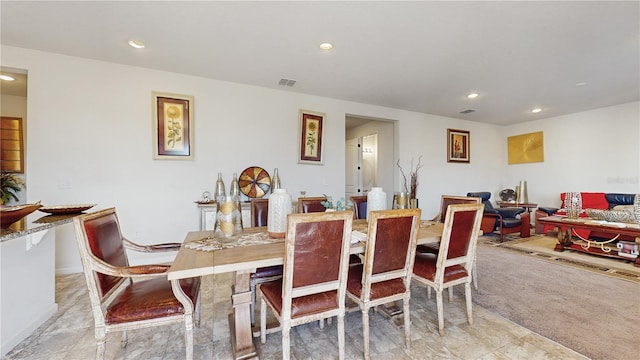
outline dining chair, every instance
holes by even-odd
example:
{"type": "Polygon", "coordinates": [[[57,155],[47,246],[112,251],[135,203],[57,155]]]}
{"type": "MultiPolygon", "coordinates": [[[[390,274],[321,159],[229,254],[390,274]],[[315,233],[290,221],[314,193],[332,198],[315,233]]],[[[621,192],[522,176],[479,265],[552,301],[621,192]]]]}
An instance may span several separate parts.
{"type": "Polygon", "coordinates": [[[477,241],[479,234],[483,211],[483,204],[454,204],[448,206],[446,213],[443,232],[438,253],[434,254],[416,254],[413,272],[413,279],[435,290],[438,319],[438,327],[440,335],[444,335],[443,302],[442,290],[460,284],[465,284],[465,298],[469,325],[473,323],[471,293],[471,271],[475,257],[477,241]]]}
{"type": "MultiPolygon", "coordinates": [[[[250,285],[251,297],[250,312],[251,324],[255,323],[256,288],[260,283],[272,281],[282,277],[283,269],[282,265],[275,265],[273,266],[257,268],[255,272],[250,274],[250,285]]],[[[268,219],[268,199],[251,199],[251,227],[266,227],[268,219]]]]}
{"type": "Polygon", "coordinates": [[[180,249],[181,243],[172,243],[153,245],[141,245],[133,243],[122,236],[115,207],[72,218],[89,294],[94,321],[97,347],[96,359],[104,359],[107,332],[122,331],[122,348],[127,344],[127,331],[142,328],[172,324],[180,322],[184,323],[185,337],[186,359],[191,360],[193,356],[193,324],[199,325],[200,301],[200,277],[179,280],[179,289],[172,289],[172,283],[167,280],[167,271],[171,265],[130,265],[125,248],[138,251],[149,252],[172,251],[180,249]]]}
{"type": "MultiPolygon", "coordinates": [[[[298,212],[303,213],[322,212],[326,211],[326,207],[321,203],[327,201],[327,197],[307,197],[303,198],[298,198],[298,212]]],[[[350,257],[350,264],[352,265],[361,264],[361,258],[356,254],[352,254],[350,257]]],[[[366,210],[365,213],[366,216],[366,210]]]]}
{"type": "Polygon", "coordinates": [[[369,308],[401,300],[403,304],[405,345],[410,348],[410,290],[412,271],[415,255],[416,244],[421,214],[421,209],[397,209],[394,210],[371,211],[368,226],[368,233],[363,264],[350,267],[347,285],[347,296],[358,305],[362,313],[364,358],[369,360],[369,308]]]}
{"type": "MultiPolygon", "coordinates": [[[[437,216],[432,220],[444,223],[447,209],[450,204],[477,204],[481,203],[481,199],[477,197],[449,195],[442,195],[441,198],[440,210],[437,216]]],[[[439,244],[434,244],[428,245],[417,245],[417,253],[429,253],[438,254],[439,244]]],[[[478,290],[477,272],[476,262],[474,258],[474,264],[472,270],[472,282],[475,290],[478,290]]],[[[453,298],[453,288],[449,288],[449,299],[453,298]]],[[[429,299],[430,297],[430,291],[429,293],[429,299]]]]}
{"type": "Polygon", "coordinates": [[[327,201],[327,196],[321,197],[302,197],[298,198],[298,213],[322,212],[326,211],[326,207],[321,203],[327,201]]]}
{"type": "Polygon", "coordinates": [[[353,204],[354,213],[355,219],[366,219],[367,217],[367,196],[351,196],[350,198],[353,204]]]}
{"type": "Polygon", "coordinates": [[[345,332],[344,325],[346,288],[349,264],[350,239],[352,230],[353,215],[351,211],[339,211],[308,214],[292,214],[288,216],[285,246],[284,273],[281,279],[261,284],[258,288],[261,295],[260,330],[262,344],[266,344],[266,318],[268,306],[281,326],[282,338],[282,359],[290,359],[290,333],[291,327],[336,316],[337,320],[339,359],[345,359],[345,332]]]}

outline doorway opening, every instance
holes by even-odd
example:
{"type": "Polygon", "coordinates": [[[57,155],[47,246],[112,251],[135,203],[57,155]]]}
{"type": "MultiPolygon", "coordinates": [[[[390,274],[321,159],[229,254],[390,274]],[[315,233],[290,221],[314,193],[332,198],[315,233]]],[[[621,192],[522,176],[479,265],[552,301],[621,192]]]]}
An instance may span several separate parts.
{"type": "Polygon", "coordinates": [[[387,194],[388,209],[390,208],[397,179],[397,171],[394,172],[398,149],[396,143],[397,121],[389,120],[382,120],[346,115],[345,148],[345,198],[348,199],[352,196],[364,196],[373,187],[382,187],[387,194]]]}

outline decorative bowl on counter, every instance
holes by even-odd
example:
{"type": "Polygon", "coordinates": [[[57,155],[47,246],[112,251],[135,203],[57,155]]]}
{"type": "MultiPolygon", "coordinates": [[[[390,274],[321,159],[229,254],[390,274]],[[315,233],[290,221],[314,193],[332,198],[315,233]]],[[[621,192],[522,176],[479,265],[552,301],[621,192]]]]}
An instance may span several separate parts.
{"type": "Polygon", "coordinates": [[[44,206],[38,209],[39,211],[55,215],[59,215],[76,214],[89,209],[95,206],[97,204],[74,204],[70,205],[64,205],[48,206],[44,206]]]}
{"type": "Polygon", "coordinates": [[[39,201],[38,203],[12,206],[4,206],[0,207],[0,227],[3,229],[8,228],[12,224],[20,220],[31,213],[42,207],[39,201]]]}

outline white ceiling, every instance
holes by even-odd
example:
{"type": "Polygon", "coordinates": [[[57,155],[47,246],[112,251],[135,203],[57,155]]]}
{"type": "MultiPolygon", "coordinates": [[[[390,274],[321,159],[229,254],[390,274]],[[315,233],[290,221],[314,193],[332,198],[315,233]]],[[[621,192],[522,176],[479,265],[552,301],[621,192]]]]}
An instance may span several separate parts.
{"type": "Polygon", "coordinates": [[[409,2],[327,1],[313,2],[125,1],[43,2],[2,0],[0,4],[2,44],[290,91],[495,124],[511,124],[640,100],[640,2],[586,1],[525,2],[521,1],[419,1],[409,2]],[[127,46],[128,39],[138,39],[147,45],[142,51],[127,46]],[[327,53],[317,47],[323,41],[331,41],[335,48],[327,53]],[[294,87],[277,85],[281,78],[297,80],[294,87]],[[464,96],[475,90],[481,95],[473,101],[464,96]],[[532,107],[543,107],[542,113],[530,114],[532,107]],[[477,110],[467,116],[459,112],[467,109],[477,110]]]}

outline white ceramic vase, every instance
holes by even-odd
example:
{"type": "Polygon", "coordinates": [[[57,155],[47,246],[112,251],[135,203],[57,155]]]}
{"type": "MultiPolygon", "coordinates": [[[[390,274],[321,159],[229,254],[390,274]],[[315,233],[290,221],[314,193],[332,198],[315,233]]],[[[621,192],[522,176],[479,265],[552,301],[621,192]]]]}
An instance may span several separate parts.
{"type": "Polygon", "coordinates": [[[387,201],[386,194],[381,187],[373,187],[367,195],[367,219],[371,218],[369,215],[371,211],[382,210],[386,210],[386,205],[387,201]]]}
{"type": "Polygon", "coordinates": [[[286,231],[287,219],[287,215],[291,213],[292,209],[292,203],[291,196],[286,191],[286,189],[274,189],[272,194],[269,196],[268,207],[267,230],[270,236],[274,238],[284,238],[286,231]]]}

